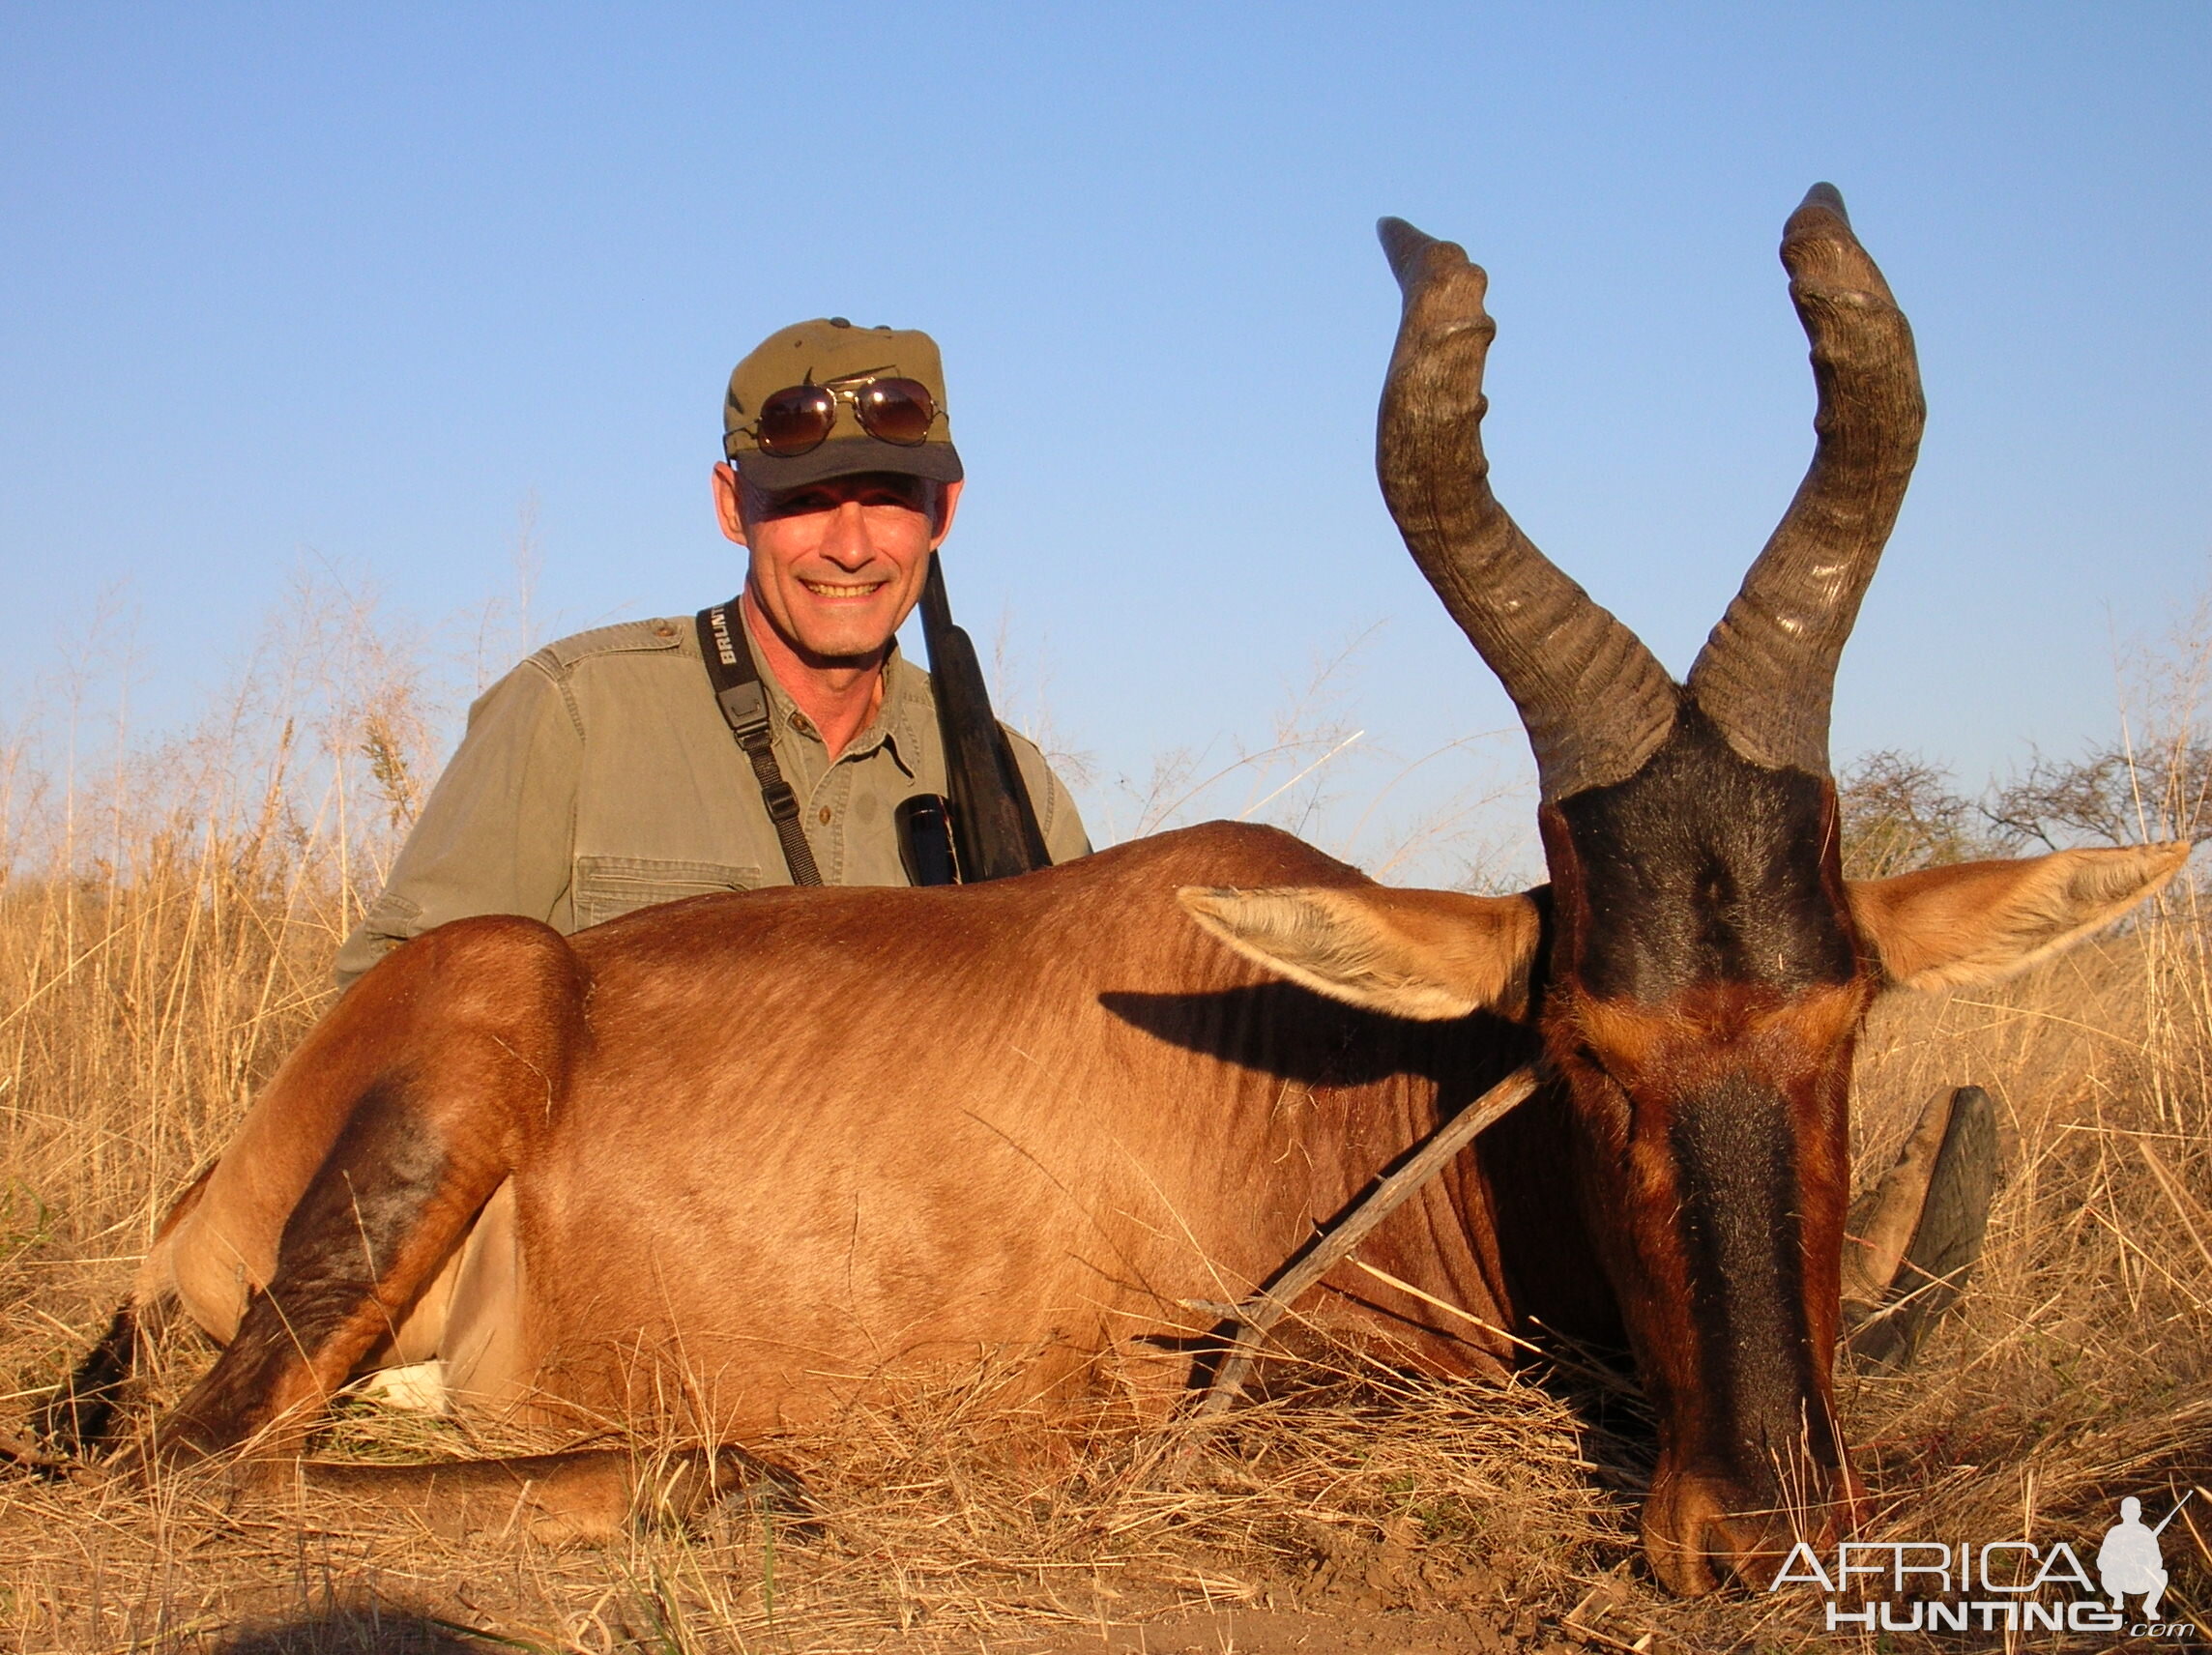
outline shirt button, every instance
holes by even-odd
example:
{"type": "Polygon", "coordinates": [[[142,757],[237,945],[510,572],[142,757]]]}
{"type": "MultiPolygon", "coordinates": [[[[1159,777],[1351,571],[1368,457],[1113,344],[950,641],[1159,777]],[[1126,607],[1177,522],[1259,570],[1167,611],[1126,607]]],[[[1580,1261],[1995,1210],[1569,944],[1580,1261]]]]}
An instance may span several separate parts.
{"type": "Polygon", "coordinates": [[[668,639],[676,636],[677,630],[672,624],[664,622],[654,626],[655,634],[663,639],[668,639]]]}
{"type": "Polygon", "coordinates": [[[832,819],[832,811],[830,807],[826,806],[821,808],[818,814],[818,821],[825,826],[830,825],[832,819]]]}

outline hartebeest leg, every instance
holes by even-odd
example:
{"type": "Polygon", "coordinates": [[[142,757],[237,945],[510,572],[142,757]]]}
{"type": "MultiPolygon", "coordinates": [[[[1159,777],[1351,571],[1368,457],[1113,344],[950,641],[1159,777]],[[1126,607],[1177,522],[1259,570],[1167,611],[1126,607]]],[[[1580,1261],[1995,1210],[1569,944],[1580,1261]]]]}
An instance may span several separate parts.
{"type": "Polygon", "coordinates": [[[725,1446],[652,1456],[616,1448],[449,1463],[426,1466],[312,1464],[302,1466],[302,1483],[310,1492],[339,1496],[353,1509],[370,1508],[421,1518],[440,1533],[456,1536],[486,1529],[521,1528],[544,1544],[604,1541],[639,1519],[685,1523],[722,1500],[740,1496],[761,1509],[800,1517],[808,1507],[798,1479],[740,1448],[725,1446]]]}
{"type": "Polygon", "coordinates": [[[347,1380],[357,1362],[402,1320],[409,1305],[464,1234],[469,1221],[509,1170],[500,1132],[469,1118],[441,1119],[415,1081],[381,1082],[361,1099],[335,1146],[284,1228],[275,1280],[251,1299],[243,1324],[214,1368],[160,1430],[163,1449],[207,1452],[229,1448],[287,1416],[302,1420],[347,1380]]]}
{"type": "Polygon", "coordinates": [[[392,957],[333,1011],[332,1020],[368,1021],[358,1036],[385,1061],[347,1067],[373,1075],[350,1099],[335,1140],[284,1222],[270,1280],[248,1299],[243,1320],[214,1368],[158,1429],[157,1450],[163,1458],[189,1458],[234,1447],[267,1432],[287,1438],[304,1429],[371,1350],[393,1336],[498,1185],[514,1172],[560,1101],[571,1041],[580,1029],[582,987],[574,956],[551,930],[523,921],[488,917],[443,927],[392,957]]]}

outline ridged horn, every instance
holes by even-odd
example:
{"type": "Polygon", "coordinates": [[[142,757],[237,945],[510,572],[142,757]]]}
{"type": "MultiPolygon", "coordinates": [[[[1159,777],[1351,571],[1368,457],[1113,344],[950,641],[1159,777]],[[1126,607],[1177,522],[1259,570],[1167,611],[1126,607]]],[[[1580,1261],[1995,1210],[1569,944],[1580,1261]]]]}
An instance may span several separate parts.
{"type": "Polygon", "coordinates": [[[1377,466],[1384,500],[1419,569],[1513,699],[1528,734],[1547,802],[1633,775],[1673,728],[1680,692],[1642,641],[1541,554],[1499,505],[1490,488],[1479,425],[1487,408],[1481,382],[1496,326],[1485,310],[1487,276],[1456,244],[1435,240],[1396,218],[1384,218],[1377,230],[1402,292],[1404,310],[1379,416],[1377,466]]]}
{"type": "Polygon", "coordinates": [[[1840,192],[1825,183],[1814,186],[1785,227],[1780,256],[1790,277],[1790,294],[1809,340],[1818,395],[1816,450],[1804,481],[1686,679],[1688,693],[1740,755],[1760,765],[1827,774],[1830,708],[1836,668],[1909,481],[1924,422],[1925,408],[1910,330],[1880,273],[1853,235],[1840,192]]]}

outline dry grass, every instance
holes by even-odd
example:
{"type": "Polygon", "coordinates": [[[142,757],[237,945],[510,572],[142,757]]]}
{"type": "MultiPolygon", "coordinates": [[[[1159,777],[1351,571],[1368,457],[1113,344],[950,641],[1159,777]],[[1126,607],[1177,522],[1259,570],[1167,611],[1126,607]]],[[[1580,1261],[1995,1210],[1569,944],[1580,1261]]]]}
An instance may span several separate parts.
{"type": "MultiPolygon", "coordinates": [[[[1594,1584],[1611,1592],[1606,1637],[1654,1630],[1683,1648],[1804,1647],[1816,1615],[1793,1595],[1677,1606],[1650,1590],[1634,1556],[1634,1408],[1564,1387],[1414,1384],[1347,1352],[1303,1386],[1237,1417],[1179,1464],[1180,1436],[1110,1415],[1009,1435],[999,1374],[947,1375],[775,1449],[810,1485],[811,1515],[728,1508],[694,1532],[652,1532],[603,1550],[549,1551],[520,1533],[460,1539],[321,1505],[230,1514],[194,1492],[0,1480],[0,1645],[27,1650],[860,1649],[908,1640],[935,1647],[1099,1647],[1115,1625],[1227,1605],[1324,1608],[1352,1624],[1423,1611],[1429,1640],[1477,1650],[1521,1631],[1541,1647],[1594,1584]]],[[[221,1142],[258,1082],[322,1008],[329,955],[377,875],[421,767],[405,696],[324,694],[313,718],[241,706],[195,739],[113,768],[113,787],[37,789],[38,755],[0,752],[0,1287],[13,1412],[57,1378],[122,1292],[162,1203],[221,1142]]],[[[1862,1162],[1880,1162],[1935,1089],[1973,1080],[1991,1089],[2011,1127],[2013,1170],[1970,1303],[1904,1377],[1846,1377],[1848,1424],[1891,1536],[1990,1539],[2024,1533],[2094,1542],[2118,1495],[2208,1487],[2168,1539],[2175,1617],[2212,1621],[2212,979],[2194,898],[2184,892],[2128,936],[2081,950],[2002,992],[1886,1004],[1866,1035],[1859,1082],[1862,1162]]],[[[370,1454],[480,1451],[452,1428],[357,1406],[337,1425],[336,1449],[370,1454]]],[[[181,1341],[153,1379],[156,1397],[184,1383],[207,1353],[181,1341]]]]}
{"type": "MultiPolygon", "coordinates": [[[[993,1410],[1003,1375],[977,1372],[776,1444],[776,1457],[806,1477],[811,1502],[804,1515],[730,1505],[694,1530],[647,1532],[606,1549],[550,1550],[518,1533],[458,1537],[310,1500],[235,1514],[183,1487],[156,1493],[17,1483],[0,1519],[0,1551],[13,1591],[0,1635],[21,1649],[220,1648],[242,1624],[282,1622],[303,1649],[319,1615],[338,1640],[365,1613],[550,1649],[871,1648],[901,1638],[956,1647],[1154,1613],[1186,1603],[1293,1602],[1320,1592],[1387,1603],[1562,1597],[1591,1550],[1616,1542],[1615,1512],[1581,1466],[1576,1421],[1558,1401],[1529,1386],[1385,1388],[1346,1379],[1264,1406],[1212,1439],[1197,1475],[1169,1474],[1178,1437],[1099,1419],[1076,1434],[1008,1452],[1007,1421],[993,1410]]],[[[480,1452],[445,1427],[357,1411],[342,1420],[327,1452],[480,1452]]]]}

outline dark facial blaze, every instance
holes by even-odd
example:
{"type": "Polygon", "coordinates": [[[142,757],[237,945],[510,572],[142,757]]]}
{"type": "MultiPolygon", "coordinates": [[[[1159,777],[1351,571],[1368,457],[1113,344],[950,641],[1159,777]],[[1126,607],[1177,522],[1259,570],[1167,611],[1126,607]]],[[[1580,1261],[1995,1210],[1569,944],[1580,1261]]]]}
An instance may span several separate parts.
{"type": "Polygon", "coordinates": [[[1557,923],[1543,1018],[1546,1048],[1573,1093],[1593,1221],[1662,1426],[1662,1461],[1644,1523],[1655,1559],[1680,1590],[1708,1588],[1716,1566],[1754,1572],[1833,1500],[1850,1496],[1834,1428],[1829,1368],[1836,1335],[1837,1267],[1848,1181],[1846,1100],[1852,1040],[1870,990],[1840,878],[1833,785],[1800,770],[1765,769],[1740,758],[1693,705],[1686,704],[1671,736],[1630,780],[1567,797],[1542,813],[1557,923]]]}
{"type": "Polygon", "coordinates": [[[1667,740],[1628,781],[1581,793],[1556,805],[1591,924],[1562,944],[1575,979],[1590,997],[1658,1004],[1689,989],[1715,983],[1763,986],[1784,994],[1852,981],[1857,970],[1854,944],[1843,917],[1830,783],[1797,770],[1765,769],[1739,758],[1694,706],[1687,706],[1667,740]]]}

